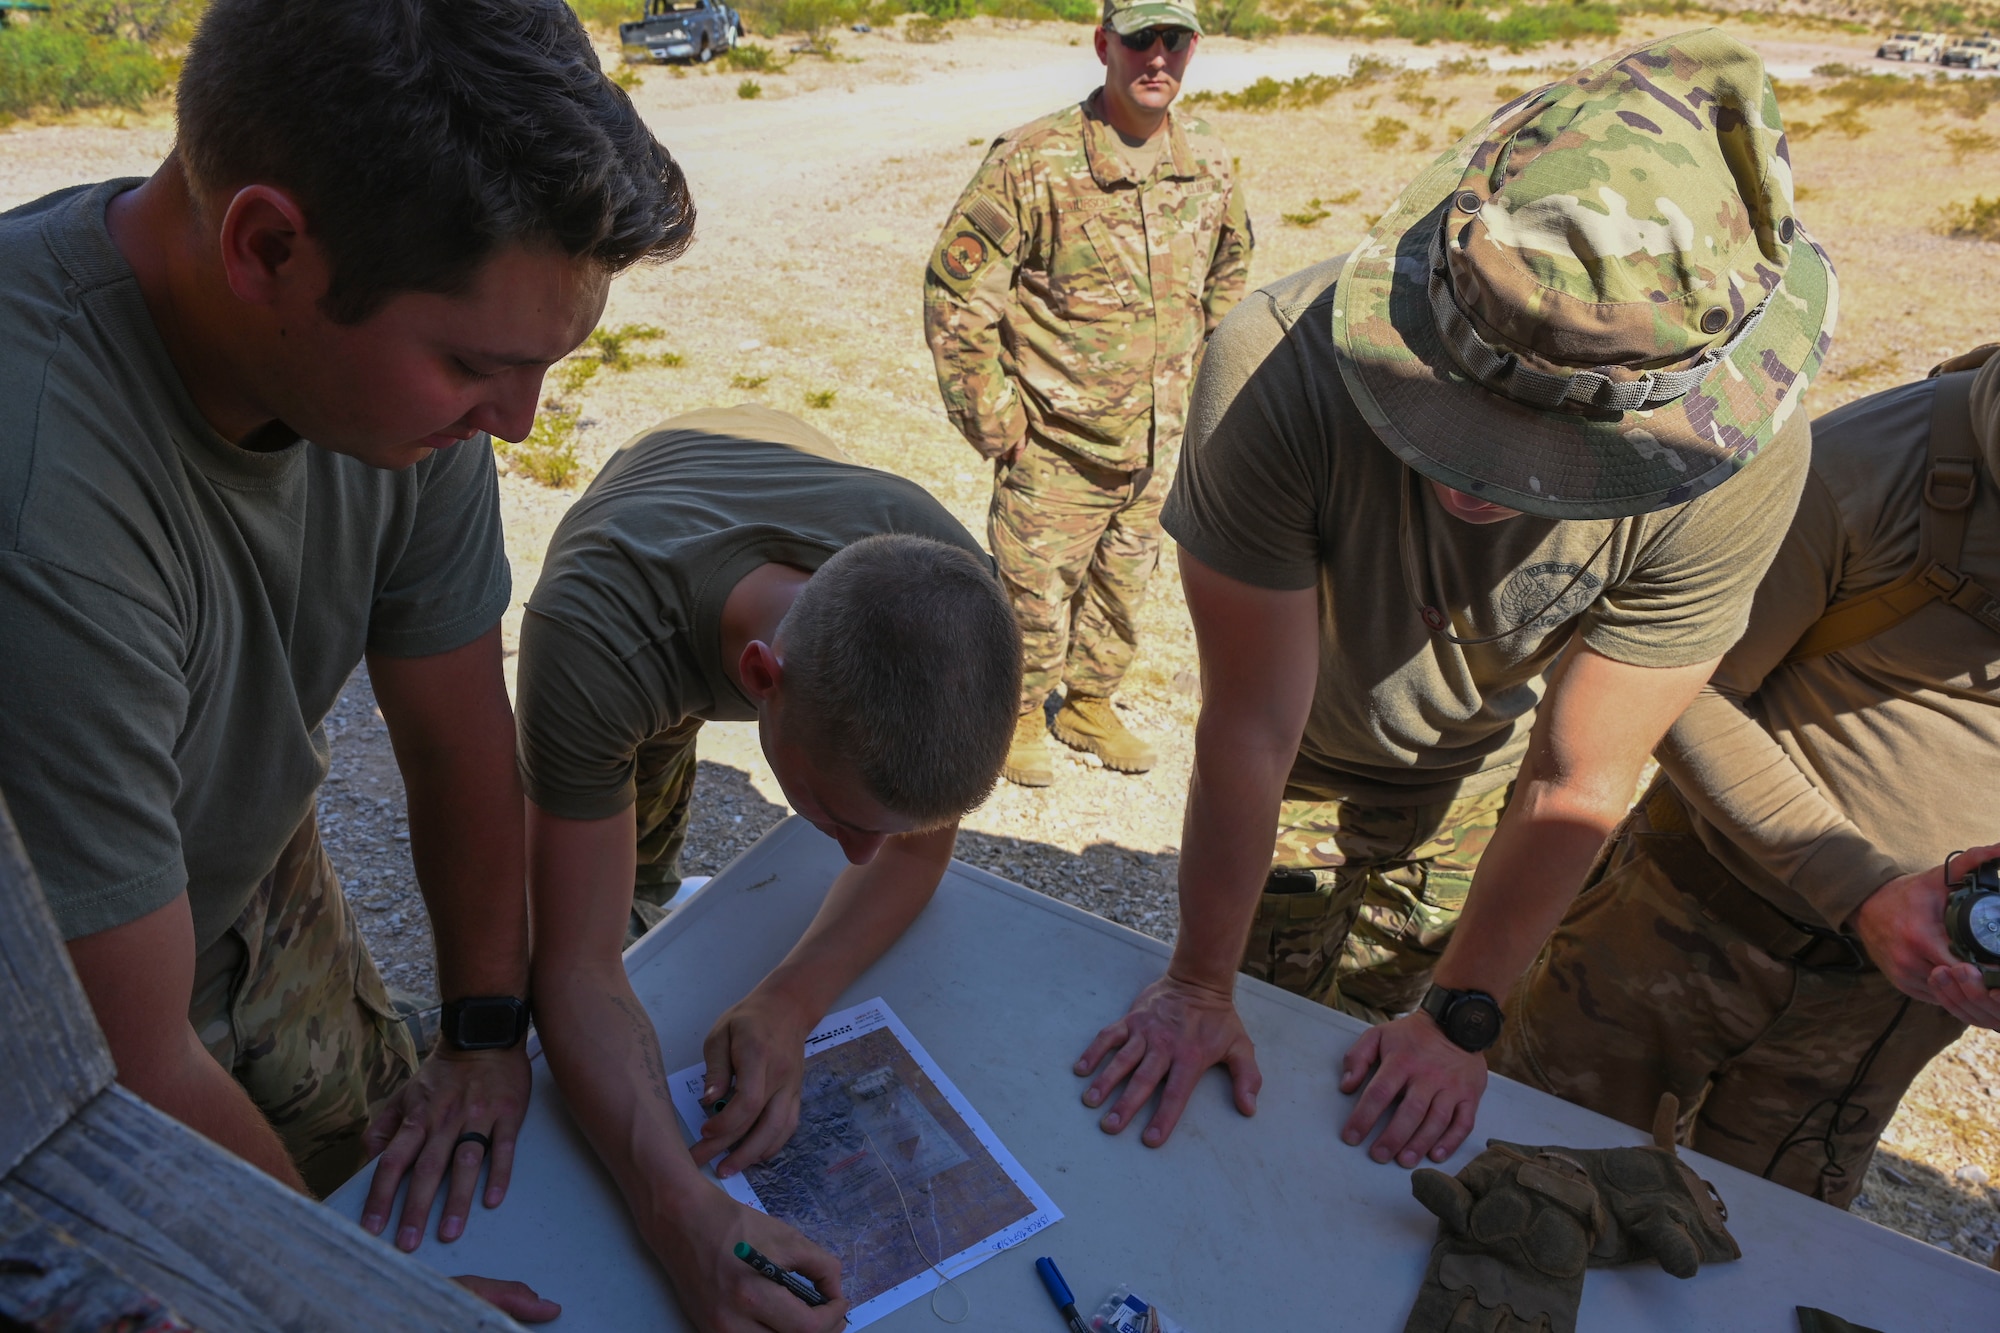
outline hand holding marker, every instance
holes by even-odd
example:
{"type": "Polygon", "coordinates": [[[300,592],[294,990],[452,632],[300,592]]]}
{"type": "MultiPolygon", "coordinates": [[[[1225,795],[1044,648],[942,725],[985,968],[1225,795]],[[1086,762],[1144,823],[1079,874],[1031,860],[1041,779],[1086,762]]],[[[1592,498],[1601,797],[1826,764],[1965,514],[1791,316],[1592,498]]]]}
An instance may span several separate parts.
{"type": "MultiPolygon", "coordinates": [[[[734,1255],[767,1278],[784,1286],[808,1305],[815,1307],[827,1304],[828,1299],[809,1283],[782,1268],[746,1242],[737,1242],[734,1247],[734,1255]]],[[[1081,1332],[1082,1326],[1078,1323],[1077,1328],[1081,1332]]]]}

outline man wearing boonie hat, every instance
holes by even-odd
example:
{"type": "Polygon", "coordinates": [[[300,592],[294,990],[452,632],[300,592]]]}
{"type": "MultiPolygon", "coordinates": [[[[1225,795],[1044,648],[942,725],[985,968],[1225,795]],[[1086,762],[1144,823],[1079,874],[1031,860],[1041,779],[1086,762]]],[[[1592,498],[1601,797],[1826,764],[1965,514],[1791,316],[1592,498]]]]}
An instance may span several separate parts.
{"type": "Polygon", "coordinates": [[[1793,216],[1791,175],[1775,99],[1756,54],[1710,28],[1651,43],[1510,102],[1417,177],[1356,251],[1281,280],[1248,298],[1213,337],[1191,409],[1188,448],[1166,509],[1201,654],[1204,695],[1180,866],[1180,935],[1169,967],[1077,1062],[1093,1107],[1131,1076],[1101,1122],[1117,1133],[1164,1082],[1144,1142],[1163,1143],[1206,1067],[1228,1064],[1239,1110],[1252,1114],[1261,1075],[1231,997],[1237,968],[1331,1004],[1353,990],[1407,1016],[1370,1030],[1345,1058],[1343,1088],[1353,1093],[1380,1064],[1342,1133],[1356,1144],[1394,1107],[1372,1155],[1406,1165],[1447,1156],[1469,1133],[1509,989],[1557,923],[1606,836],[1626,812],[1646,756],[1743,630],[1753,591],[1784,535],[1809,462],[1804,396],[1830,345],[1837,293],[1830,264],[1793,216]],[[1342,951],[1357,917],[1374,933],[1345,971],[1342,951]]]}
{"type": "Polygon", "coordinates": [[[1845,1209],[1862,1186],[1877,1141],[1914,1077],[1971,1024],[2000,1030],[2000,996],[1980,967],[1954,956],[1947,930],[1947,888],[2000,851],[2000,793],[1979,777],[2000,745],[2000,489],[2000,345],[1990,344],[1940,365],[1930,377],[1849,403],[1814,422],[1811,474],[1787,536],[1758,590],[1746,631],[1658,747],[1662,774],[1622,827],[1546,948],[1516,987],[1509,1022],[1489,1057],[1495,1070],[1630,1124],[1648,1121],[1663,1091],[1678,1095],[1681,1141],[1721,1160],[1845,1209]]]}
{"type": "Polygon", "coordinates": [[[1146,772],[1157,761],[1153,747],[1127,728],[1110,702],[1136,654],[1136,623],[1158,558],[1165,475],[1181,439],[1188,394],[1201,346],[1246,289],[1251,230],[1228,152],[1205,122],[1170,111],[1202,29],[1187,0],[1106,0],[1094,43],[1107,77],[1084,101],[997,138],[943,229],[925,281],[925,324],[948,417],[995,471],[988,540],[1023,633],[1026,666],[1015,738],[1002,774],[1017,784],[1040,788],[1053,782],[1043,705],[1059,682],[1066,697],[1052,724],[1057,738],[1119,772],[1146,772]]]}

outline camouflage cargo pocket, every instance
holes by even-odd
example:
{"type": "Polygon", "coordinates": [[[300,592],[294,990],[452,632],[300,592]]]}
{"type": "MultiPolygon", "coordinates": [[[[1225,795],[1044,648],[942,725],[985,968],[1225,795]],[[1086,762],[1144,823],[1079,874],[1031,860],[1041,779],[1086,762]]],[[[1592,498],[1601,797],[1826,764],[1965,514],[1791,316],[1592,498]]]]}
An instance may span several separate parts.
{"type": "Polygon", "coordinates": [[[1336,975],[1344,942],[1361,907],[1363,884],[1358,876],[1341,876],[1332,871],[1287,868],[1273,871],[1261,896],[1240,970],[1246,974],[1320,1003],[1331,1003],[1336,989],[1336,975]]]}
{"type": "Polygon", "coordinates": [[[418,1058],[410,1031],[397,1015],[309,816],[223,940],[202,954],[197,973],[226,980],[221,986],[201,986],[190,1007],[190,1019],[212,1055],[229,1070],[272,1124],[314,1191],[324,1195],[363,1163],[361,1139],[369,1119],[416,1071],[418,1058]]]}

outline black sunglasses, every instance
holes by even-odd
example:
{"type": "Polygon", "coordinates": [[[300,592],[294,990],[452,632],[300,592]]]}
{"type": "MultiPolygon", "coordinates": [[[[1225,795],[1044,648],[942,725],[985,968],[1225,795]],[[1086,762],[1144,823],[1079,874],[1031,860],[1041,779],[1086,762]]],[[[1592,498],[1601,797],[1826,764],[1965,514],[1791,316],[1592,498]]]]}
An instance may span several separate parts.
{"type": "Polygon", "coordinates": [[[1132,33],[1117,34],[1120,41],[1127,49],[1137,52],[1149,51],[1156,39],[1163,44],[1167,53],[1177,53],[1183,49],[1194,34],[1188,28],[1154,26],[1132,33]]]}

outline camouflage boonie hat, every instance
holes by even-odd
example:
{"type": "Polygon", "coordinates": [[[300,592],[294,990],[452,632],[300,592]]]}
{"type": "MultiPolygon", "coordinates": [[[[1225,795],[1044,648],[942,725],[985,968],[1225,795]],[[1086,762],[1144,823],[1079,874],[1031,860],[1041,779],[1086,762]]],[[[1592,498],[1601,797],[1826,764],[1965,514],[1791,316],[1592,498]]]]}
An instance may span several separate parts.
{"type": "Polygon", "coordinates": [[[1203,32],[1193,5],[1175,0],[1104,0],[1102,12],[1102,26],[1117,34],[1128,35],[1150,27],[1176,27],[1189,29],[1198,34],[1203,32]]]}
{"type": "Polygon", "coordinates": [[[1339,370],[1368,423],[1405,463],[1428,478],[1494,503],[1552,519],[1625,517],[1677,506],[1722,484],[1747,464],[1795,411],[1831,346],[1838,292],[1831,263],[1794,216],[1792,175],[1776,99],[1756,53],[1712,27],[1663,39],[1606,60],[1503,106],[1411,184],[1348,260],[1337,285],[1332,327],[1339,370]]]}

